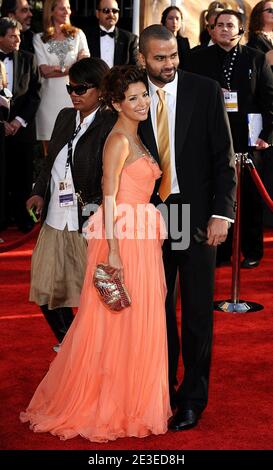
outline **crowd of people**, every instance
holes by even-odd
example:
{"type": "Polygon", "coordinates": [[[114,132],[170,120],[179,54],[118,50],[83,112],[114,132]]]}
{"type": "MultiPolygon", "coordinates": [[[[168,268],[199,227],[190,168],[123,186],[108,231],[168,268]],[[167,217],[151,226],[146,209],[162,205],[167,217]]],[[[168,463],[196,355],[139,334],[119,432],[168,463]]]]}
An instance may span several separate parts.
{"type": "MultiPolygon", "coordinates": [[[[0,222],[3,229],[12,219],[21,231],[28,232],[33,224],[29,212],[40,218],[42,226],[32,257],[30,299],[39,305],[58,343],[53,349],[58,353],[20,418],[36,432],[49,432],[65,440],[80,435],[92,441],[102,442],[128,436],[140,437],[190,429],[197,425],[207,405],[212,347],[214,277],[216,264],[230,263],[232,227],[236,214],[236,186],[235,153],[249,152],[260,170],[265,158],[270,158],[273,141],[273,1],[259,1],[252,11],[249,26],[249,45],[239,44],[245,32],[245,18],[226,3],[214,2],[201,15],[205,22],[200,33],[200,44],[191,50],[188,38],[182,35],[183,11],[172,5],[162,12],[161,24],[148,25],[138,36],[118,27],[119,6],[116,0],[98,0],[96,8],[97,26],[85,31],[70,25],[70,0],[44,0],[42,33],[33,34],[31,30],[32,11],[27,0],[2,0],[0,25],[0,118],[1,178],[0,222]],[[99,263],[107,263],[127,287],[132,305],[115,314],[102,303],[93,284],[94,271],[99,263]],[[43,142],[45,165],[34,183],[32,169],[34,144],[38,140],[43,142]],[[249,139],[250,118],[259,115],[260,126],[252,143],[249,139]],[[181,332],[178,328],[176,303],[178,285],[181,293],[181,332]],[[178,365],[181,354],[184,368],[183,379],[178,376],[178,365]],[[79,307],[75,317],[73,307],[79,307]]],[[[248,174],[244,174],[242,217],[242,268],[256,268],[263,257],[263,225],[261,200],[248,174]]]]}

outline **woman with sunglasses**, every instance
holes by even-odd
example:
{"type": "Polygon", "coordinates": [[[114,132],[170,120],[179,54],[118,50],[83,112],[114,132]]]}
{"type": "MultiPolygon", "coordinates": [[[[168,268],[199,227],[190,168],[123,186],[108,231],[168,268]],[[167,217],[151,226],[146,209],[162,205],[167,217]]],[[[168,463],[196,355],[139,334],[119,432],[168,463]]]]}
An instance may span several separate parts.
{"type": "Polygon", "coordinates": [[[104,203],[90,220],[87,232],[89,240],[87,269],[78,313],[50,369],[36,391],[25,413],[20,414],[22,422],[30,421],[33,432],[50,432],[64,440],[80,435],[93,442],[104,442],[122,437],[143,437],[165,433],[171,412],[169,400],[165,306],[165,281],[162,254],[162,240],[165,234],[160,213],[149,201],[161,172],[157,163],[145,148],[138,135],[138,124],[147,119],[150,101],[146,85],[147,75],[135,66],[115,66],[105,78],[103,96],[105,101],[118,115],[117,121],[106,141],[103,154],[103,185],[104,203]],[[93,284],[93,277],[96,265],[105,261],[123,279],[131,297],[131,306],[117,312],[107,309],[101,301],[93,284]]]}
{"type": "Polygon", "coordinates": [[[42,78],[41,101],[36,116],[36,121],[37,139],[43,141],[45,155],[47,155],[48,145],[48,141],[50,140],[55,120],[59,112],[62,108],[71,106],[71,101],[66,91],[65,85],[68,83],[68,75],[69,69],[73,63],[82,58],[90,55],[85,35],[82,30],[72,26],[70,22],[71,9],[69,0],[45,0],[43,7],[43,32],[35,35],[33,41],[35,52],[42,78]]]}
{"type": "Polygon", "coordinates": [[[268,63],[273,67],[273,1],[265,1],[263,0],[256,4],[252,11],[250,16],[249,29],[249,37],[248,46],[259,50],[266,54],[268,63]]]}
{"type": "Polygon", "coordinates": [[[42,226],[32,258],[30,300],[38,304],[57,339],[60,344],[73,319],[72,307],[77,307],[84,277],[86,261],[86,239],[81,235],[83,223],[89,215],[88,210],[89,204],[100,203],[102,198],[101,182],[102,174],[102,162],[101,157],[104,141],[114,122],[114,118],[111,112],[102,110],[100,99],[100,84],[109,67],[99,58],[85,58],[72,65],[69,71],[69,82],[67,89],[73,104],[73,108],[65,108],[59,114],[55,123],[51,140],[49,144],[49,152],[42,171],[27,202],[27,208],[35,212],[36,216],[41,216],[42,226]]]}

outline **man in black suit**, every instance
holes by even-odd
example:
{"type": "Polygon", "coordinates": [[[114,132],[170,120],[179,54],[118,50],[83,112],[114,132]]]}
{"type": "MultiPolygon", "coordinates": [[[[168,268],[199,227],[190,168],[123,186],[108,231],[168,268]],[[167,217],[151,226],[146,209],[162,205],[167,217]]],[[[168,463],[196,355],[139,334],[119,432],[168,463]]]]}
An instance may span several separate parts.
{"type": "Polygon", "coordinates": [[[7,215],[14,218],[19,229],[24,232],[30,231],[31,226],[31,221],[25,207],[25,202],[31,190],[33,173],[32,171],[33,145],[36,140],[35,123],[34,118],[40,102],[39,89],[40,91],[40,84],[38,68],[33,54],[28,52],[19,50],[20,38],[20,25],[15,19],[5,18],[0,18],[0,60],[3,60],[7,73],[7,88],[9,88],[13,95],[10,105],[10,112],[9,119],[4,122],[5,129],[6,165],[6,177],[8,196],[8,211],[7,215]]]}
{"type": "MultiPolygon", "coordinates": [[[[164,90],[167,109],[171,179],[170,192],[164,202],[170,212],[174,203],[179,209],[179,217],[183,219],[181,212],[185,209],[184,204],[190,205],[190,219],[183,220],[182,232],[190,234],[188,242],[175,247],[176,237],[173,230],[176,221],[170,216],[168,239],[163,244],[163,254],[167,286],[166,310],[169,358],[169,378],[171,405],[179,408],[170,425],[172,430],[183,430],[195,426],[207,404],[212,337],[214,273],[216,252],[216,246],[224,241],[227,235],[229,222],[234,220],[235,171],[230,131],[220,87],[215,81],[178,70],[178,58],[176,38],[164,26],[153,25],[143,30],[140,36],[140,58],[147,70],[151,105],[149,118],[139,126],[141,138],[162,167],[162,156],[158,150],[158,141],[162,138],[157,133],[158,124],[156,117],[159,101],[159,96],[164,90]],[[174,295],[177,273],[179,273],[182,304],[182,351],[184,366],[184,378],[177,390],[175,388],[180,346],[176,317],[174,295]]],[[[159,194],[165,171],[157,189],[159,194]]],[[[154,202],[159,201],[159,196],[155,195],[154,202]]]]}
{"type": "Polygon", "coordinates": [[[116,25],[119,18],[119,11],[118,3],[114,0],[98,0],[96,11],[96,16],[98,20],[98,24],[96,27],[85,29],[85,31],[91,56],[101,58],[107,63],[110,68],[114,65],[133,64],[137,64],[138,43],[138,39],[136,35],[117,27],[116,25]]]}
{"type": "Polygon", "coordinates": [[[28,51],[34,54],[33,39],[33,33],[30,28],[33,14],[32,15],[32,10],[27,0],[2,0],[1,9],[1,17],[9,17],[14,19],[20,23],[22,27],[20,37],[21,38],[20,49],[28,51]]]}
{"type": "MultiPolygon", "coordinates": [[[[239,45],[240,39],[243,33],[242,18],[238,12],[230,10],[224,10],[218,14],[215,20],[214,37],[215,45],[195,52],[191,54],[187,68],[191,71],[217,80],[223,89],[232,133],[234,148],[236,152],[250,152],[258,170],[261,170],[263,153],[273,141],[273,76],[269,66],[266,62],[264,54],[248,47],[239,45]],[[262,114],[262,129],[254,146],[250,147],[248,139],[248,113],[262,114]]],[[[258,266],[259,262],[263,255],[263,237],[262,202],[248,171],[243,174],[242,191],[242,250],[244,257],[242,267],[251,268],[258,266]]],[[[231,255],[231,243],[229,239],[219,250],[219,262],[227,261],[231,255]]]]}

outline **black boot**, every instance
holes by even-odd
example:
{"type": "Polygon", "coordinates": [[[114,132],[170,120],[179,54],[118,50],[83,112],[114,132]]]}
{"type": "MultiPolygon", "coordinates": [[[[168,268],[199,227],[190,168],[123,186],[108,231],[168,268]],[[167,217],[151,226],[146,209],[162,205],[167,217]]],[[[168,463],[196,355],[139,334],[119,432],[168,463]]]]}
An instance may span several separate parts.
{"type": "Polygon", "coordinates": [[[74,316],[72,310],[72,308],[68,307],[62,307],[51,310],[48,309],[48,305],[40,306],[45,318],[57,339],[59,343],[61,343],[71,324],[73,320],[74,316]]]}

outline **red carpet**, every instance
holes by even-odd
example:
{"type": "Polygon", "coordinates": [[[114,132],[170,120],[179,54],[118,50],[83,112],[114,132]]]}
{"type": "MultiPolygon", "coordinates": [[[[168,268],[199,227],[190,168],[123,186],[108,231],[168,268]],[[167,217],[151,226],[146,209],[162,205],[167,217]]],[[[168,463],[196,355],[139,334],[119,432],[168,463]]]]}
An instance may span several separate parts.
{"type": "MultiPolygon", "coordinates": [[[[1,384],[0,448],[4,450],[29,449],[95,450],[99,452],[107,449],[113,451],[125,449],[144,450],[199,449],[272,449],[273,435],[273,297],[273,233],[267,232],[265,239],[265,258],[257,269],[241,271],[241,299],[263,303],[265,309],[257,313],[235,314],[215,313],[215,331],[209,405],[196,428],[178,433],[169,432],[163,436],[140,439],[132,438],[122,439],[106,444],[93,444],[80,437],[64,442],[48,434],[33,434],[26,425],[19,422],[18,414],[29,402],[34,390],[42,378],[55,354],[52,349],[55,341],[37,306],[28,303],[28,294],[30,258],[34,240],[30,240],[18,248],[0,254],[1,271],[0,276],[0,298],[1,354],[0,358],[1,384]]],[[[230,298],[231,268],[221,268],[217,270],[215,299],[230,298]]]]}

